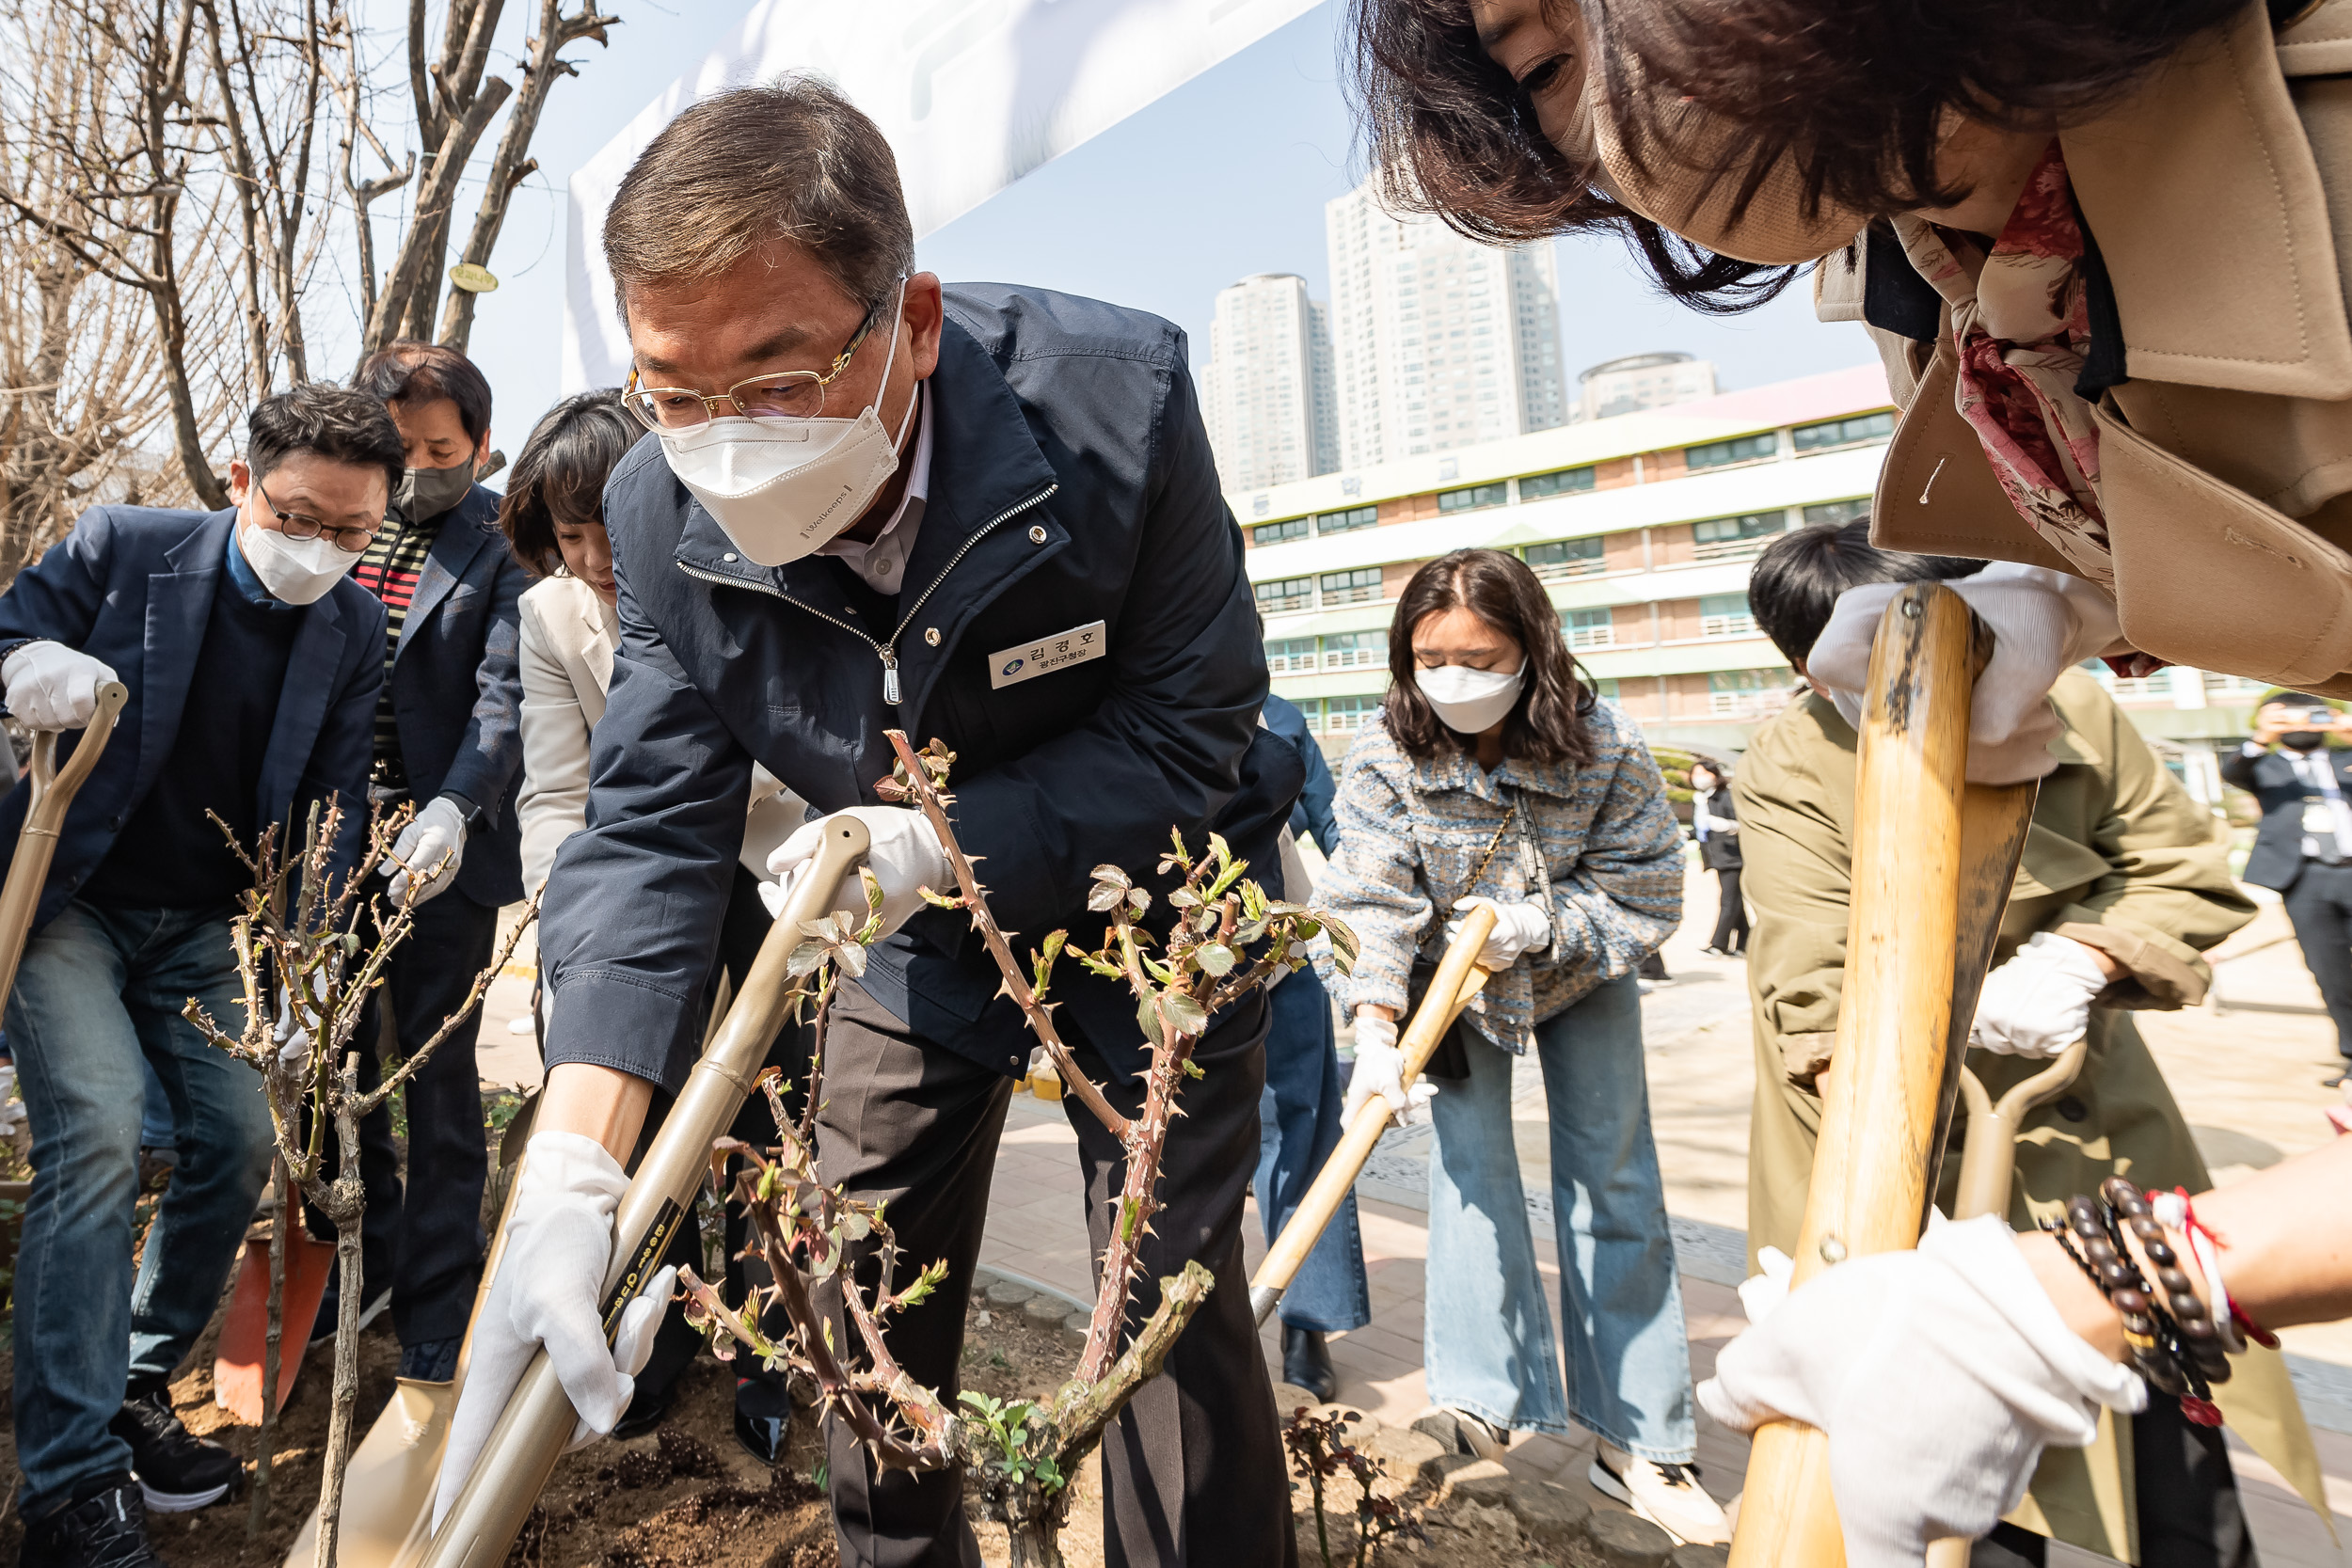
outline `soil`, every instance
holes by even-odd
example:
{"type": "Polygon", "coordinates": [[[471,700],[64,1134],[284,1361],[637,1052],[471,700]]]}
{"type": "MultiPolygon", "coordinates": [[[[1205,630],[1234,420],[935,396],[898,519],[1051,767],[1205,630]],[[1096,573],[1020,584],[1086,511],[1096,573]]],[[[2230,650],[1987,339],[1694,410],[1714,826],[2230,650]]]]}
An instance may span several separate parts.
{"type": "MultiPolygon", "coordinates": [[[[786,1461],[772,1470],[743,1451],[732,1434],[732,1370],[705,1354],[684,1373],[668,1419],[652,1433],[623,1444],[599,1443],[564,1458],[510,1564],[537,1568],[834,1568],[838,1560],[828,1510],[813,1478],[822,1458],[811,1418],[796,1418],[786,1461]]],[[[151,1539],[169,1568],[277,1568],[317,1499],[329,1402],[332,1356],[325,1343],[314,1348],[278,1423],[268,1517],[259,1538],[247,1539],[251,1483],[221,1504],[185,1515],[150,1515],[151,1539]]],[[[1399,1478],[1379,1486],[1422,1515],[1425,1542],[1403,1535],[1381,1545],[1375,1562],[1444,1564],[1448,1568],[1524,1568],[1544,1559],[1508,1511],[1460,1498],[1430,1511],[1427,1485],[1399,1478]]],[[[989,1312],[977,1295],[967,1316],[964,1386],[999,1397],[1038,1396],[1059,1386],[1075,1357],[1056,1330],[1035,1327],[1018,1311],[989,1312]]],[[[189,1430],[226,1445],[251,1465],[259,1430],[236,1425],[212,1402],[212,1368],[218,1319],[170,1391],[189,1430]]],[[[1103,1568],[1099,1468],[1084,1466],[1062,1545],[1073,1568],[1103,1568]]],[[[385,1320],[361,1335],[360,1432],[390,1397],[399,1350],[385,1320]]],[[[1330,1562],[1342,1568],[1355,1563],[1355,1484],[1343,1477],[1326,1488],[1330,1562]]],[[[0,1425],[0,1473],[9,1477],[9,1506],[0,1516],[0,1562],[15,1561],[23,1533],[14,1511],[14,1432],[0,1425]]],[[[1311,1496],[1303,1482],[1293,1486],[1301,1568],[1322,1568],[1311,1496]]],[[[1001,1526],[974,1521],[984,1560],[1002,1564],[1008,1550],[1001,1526]]],[[[1585,1568],[1581,1559],[1567,1556],[1552,1568],[1585,1568]]],[[[0,1378],[12,1377],[12,1366],[0,1351],[0,1378]]],[[[0,1422],[9,1403],[0,1392],[0,1422]]]]}

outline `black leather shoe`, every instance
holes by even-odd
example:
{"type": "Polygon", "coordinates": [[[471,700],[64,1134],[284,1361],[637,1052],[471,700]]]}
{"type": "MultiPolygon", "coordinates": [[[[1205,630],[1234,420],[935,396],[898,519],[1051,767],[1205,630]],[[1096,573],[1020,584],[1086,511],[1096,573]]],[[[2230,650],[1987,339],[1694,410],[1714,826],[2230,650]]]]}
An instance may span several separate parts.
{"type": "Polygon", "coordinates": [[[1283,1356],[1283,1381],[1311,1393],[1319,1402],[1328,1403],[1336,1394],[1337,1381],[1324,1332],[1284,1325],[1282,1332],[1283,1356]]]}
{"type": "Polygon", "coordinates": [[[739,1442],[748,1454],[771,1467],[782,1461],[787,1444],[792,1407],[788,1385],[781,1379],[739,1379],[736,1389],[734,1430],[739,1442]]]}
{"type": "Polygon", "coordinates": [[[138,1484],[125,1474],[91,1496],[26,1523],[19,1559],[20,1568],[165,1568],[148,1544],[144,1522],[146,1510],[138,1484]]]}

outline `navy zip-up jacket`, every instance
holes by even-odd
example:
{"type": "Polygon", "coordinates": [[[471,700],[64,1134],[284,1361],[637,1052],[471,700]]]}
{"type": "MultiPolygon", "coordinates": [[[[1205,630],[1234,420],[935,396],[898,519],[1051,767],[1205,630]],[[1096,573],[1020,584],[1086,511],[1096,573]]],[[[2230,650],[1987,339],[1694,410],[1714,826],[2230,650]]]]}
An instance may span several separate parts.
{"type": "MultiPolygon", "coordinates": [[[[151,789],[184,722],[204,722],[206,696],[189,689],[221,577],[235,515],[108,505],[89,511],[0,597],[0,658],[27,641],[50,640],[96,657],[115,669],[130,695],[106,749],[68,812],[34,920],[36,930],[56,916],[105,857],[125,823],[151,789]]],[[[340,794],[346,808],[331,868],[339,876],[351,870],[364,839],[374,710],[381,689],[387,618],[380,601],[347,577],[313,604],[302,609],[260,777],[257,819],[288,823],[298,835],[311,803],[340,794]]],[[[0,801],[0,869],[11,861],[29,800],[29,779],[0,801]]]]}
{"type": "MultiPolygon", "coordinates": [[[[1255,723],[1268,681],[1239,530],[1223,501],[1177,328],[1156,318],[1073,296],[981,283],[949,288],[939,367],[930,381],[934,443],[928,504],[891,626],[864,624],[841,564],[817,556],[771,570],[747,562],[668,469],[658,438],[644,439],[612,475],[604,500],[620,592],[621,639],[605,714],[594,731],[588,828],[565,842],[553,870],[540,947],[555,993],[546,1060],[598,1063],[676,1086],[699,1045],[698,1014],[739,849],[755,760],[823,812],[871,802],[894,765],[885,729],[953,747],[958,837],[977,857],[994,913],[1024,953],[1057,927],[1093,947],[1104,922],[1084,909],[1092,866],[1114,862],[1150,882],[1172,825],[1198,847],[1214,828],[1266,875],[1303,772],[1291,748],[1255,723]],[[1029,650],[1100,625],[1101,657],[1039,662],[1029,650]],[[902,702],[884,701],[885,650],[896,662],[902,702]]],[[[1020,1072],[1032,1041],[963,915],[927,910],[873,952],[864,988],[924,1038],[1010,1074],[1020,1072]]],[[[1132,995],[1065,960],[1054,977],[1062,1015],[1121,1074],[1145,1060],[1132,995]]]]}

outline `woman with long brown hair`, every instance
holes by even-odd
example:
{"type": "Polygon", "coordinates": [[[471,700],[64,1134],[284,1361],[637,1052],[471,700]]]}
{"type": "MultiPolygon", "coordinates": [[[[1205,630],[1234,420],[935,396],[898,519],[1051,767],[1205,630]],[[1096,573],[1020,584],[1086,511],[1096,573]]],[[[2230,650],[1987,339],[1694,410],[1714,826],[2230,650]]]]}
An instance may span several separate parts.
{"type": "Polygon", "coordinates": [[[1470,905],[1491,905],[1498,918],[1480,960],[1493,974],[1429,1070],[1440,1086],[1416,1085],[1408,1111],[1434,1119],[1424,1350],[1430,1396],[1464,1450],[1492,1457],[1517,1430],[1568,1434],[1571,1419],[1601,1439],[1590,1480],[1687,1542],[1726,1540],[1722,1512],[1698,1483],[1691,1380],[1680,1296],[1646,1101],[1637,968],[1679,924],[1683,875],[1680,836],[1661,773],[1630,719],[1580,685],[1554,610],[1534,573],[1514,555],[1471,548],[1425,563],[1407,584],[1391,626],[1389,695],[1346,756],[1336,809],[1341,841],[1317,889],[1319,901],[1351,923],[1361,943],[1352,975],[1334,977],[1333,991],[1355,1019],[1356,1058],[1346,1115],[1378,1095],[1403,1106],[1396,1022],[1409,1007],[1419,965],[1433,964],[1470,905]],[[1561,1260],[1566,1384],[1543,1292],[1511,1129],[1514,1069],[1531,1046],[1540,1067],[1550,1120],[1552,1198],[1561,1260]]]}
{"type": "MultiPolygon", "coordinates": [[[[2073,661],[2101,654],[2141,674],[2168,661],[2340,695],[2352,688],[2352,335],[2337,253],[2352,165],[2352,98],[2338,91],[2352,0],[1960,0],[1933,7],[1783,0],[1356,0],[1357,90],[1387,198],[1499,243],[1604,229],[1624,234],[1662,289],[1702,310],[1740,310],[1772,295],[1810,262],[1819,314],[1868,326],[1905,414],[1883,469],[1872,537],[1881,546],[2002,562],[1963,592],[2003,642],[1979,691],[1974,764],[1989,781],[2047,772],[2045,691],[2073,661]]],[[[1814,675],[1828,689],[1858,688],[1867,638],[1833,626],[1814,675]]]]}

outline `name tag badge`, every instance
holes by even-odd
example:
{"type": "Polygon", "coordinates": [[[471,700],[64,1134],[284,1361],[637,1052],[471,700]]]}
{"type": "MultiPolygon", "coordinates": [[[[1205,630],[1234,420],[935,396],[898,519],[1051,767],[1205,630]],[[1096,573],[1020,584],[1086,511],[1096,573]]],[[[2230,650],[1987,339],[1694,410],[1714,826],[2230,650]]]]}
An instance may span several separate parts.
{"type": "Polygon", "coordinates": [[[1003,650],[989,656],[991,689],[997,689],[1101,657],[1106,653],[1105,622],[1099,620],[1030,642],[1003,650]]]}

